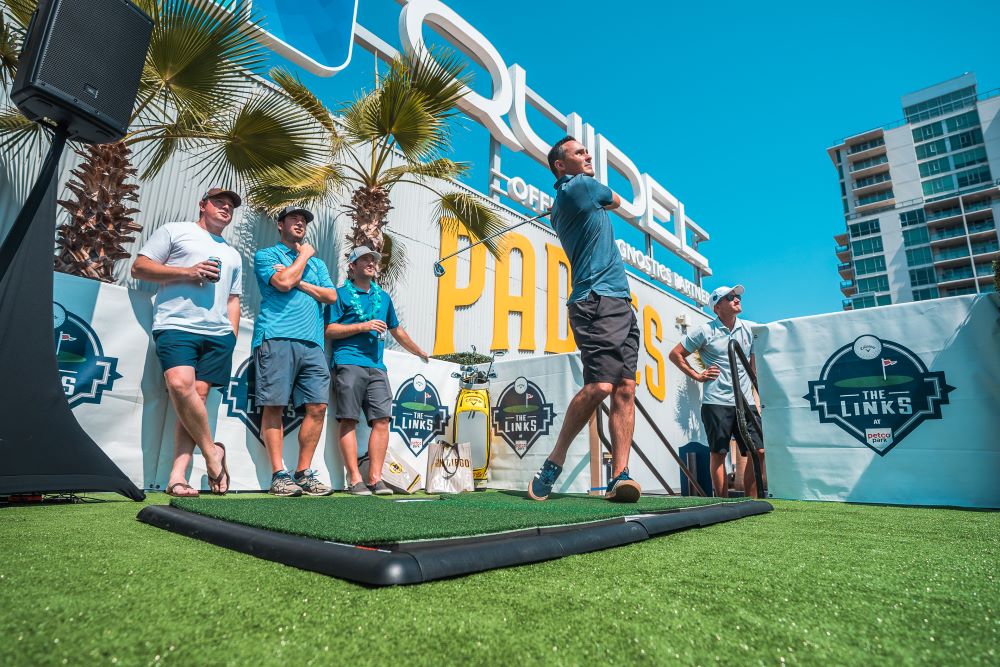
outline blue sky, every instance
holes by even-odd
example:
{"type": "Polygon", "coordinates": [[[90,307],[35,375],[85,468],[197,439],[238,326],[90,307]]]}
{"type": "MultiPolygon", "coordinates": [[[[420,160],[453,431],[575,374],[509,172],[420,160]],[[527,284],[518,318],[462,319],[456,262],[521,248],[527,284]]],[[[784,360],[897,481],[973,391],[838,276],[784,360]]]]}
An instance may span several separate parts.
{"type": "MultiPolygon", "coordinates": [[[[704,282],[706,289],[739,282],[747,286],[745,316],[759,322],[841,310],[833,235],[844,230],[837,177],[825,149],[847,136],[901,118],[900,96],[969,71],[977,75],[980,93],[1000,86],[1000,61],[996,49],[1000,5],[997,1],[913,2],[894,1],[818,3],[689,3],[651,2],[616,3],[621,11],[610,13],[607,2],[592,0],[565,2],[449,0],[448,4],[489,39],[509,65],[518,62],[527,72],[527,84],[563,113],[576,112],[685,203],[688,215],[712,235],[700,249],[708,258],[715,274],[704,282]]],[[[356,46],[351,67],[331,79],[305,78],[329,100],[348,99],[373,80],[373,56],[356,46]]],[[[467,182],[484,191],[487,181],[488,134],[470,120],[455,128],[456,157],[475,163],[467,182]]],[[[361,0],[357,21],[397,47],[400,5],[392,0],[361,0]]],[[[525,157],[505,152],[503,170],[547,189],[553,180],[546,170],[525,157]]],[[[558,129],[539,120],[532,125],[547,140],[562,136],[558,129]]],[[[473,64],[477,91],[490,92],[485,71],[473,64]]],[[[672,260],[663,263],[690,277],[683,264],[672,260]]]]}

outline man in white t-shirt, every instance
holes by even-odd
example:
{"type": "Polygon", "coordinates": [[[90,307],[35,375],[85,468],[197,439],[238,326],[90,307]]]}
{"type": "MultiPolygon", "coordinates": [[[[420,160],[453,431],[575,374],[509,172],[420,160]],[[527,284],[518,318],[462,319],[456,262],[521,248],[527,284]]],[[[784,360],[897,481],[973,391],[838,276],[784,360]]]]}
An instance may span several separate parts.
{"type": "Polygon", "coordinates": [[[205,404],[210,387],[228,385],[240,316],[239,297],[242,291],[242,257],[220,236],[233,219],[234,210],[241,205],[241,197],[230,189],[212,188],[199,201],[199,219],[195,222],[168,223],[158,228],[141,248],[132,269],[132,278],[160,283],[154,303],[153,336],[169,394],[176,412],[174,460],[167,487],[168,496],[195,497],[199,492],[187,483],[187,472],[196,444],[204,455],[211,492],[225,494],[230,484],[224,446],[213,441],[205,404]]]}

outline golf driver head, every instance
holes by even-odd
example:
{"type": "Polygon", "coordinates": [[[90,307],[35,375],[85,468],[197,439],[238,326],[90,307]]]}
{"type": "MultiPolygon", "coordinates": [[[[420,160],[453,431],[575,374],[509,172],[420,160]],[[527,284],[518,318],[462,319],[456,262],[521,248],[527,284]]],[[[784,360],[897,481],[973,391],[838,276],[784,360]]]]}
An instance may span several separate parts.
{"type": "Polygon", "coordinates": [[[433,270],[435,277],[439,278],[445,275],[445,270],[440,263],[435,262],[433,265],[433,270]]]}

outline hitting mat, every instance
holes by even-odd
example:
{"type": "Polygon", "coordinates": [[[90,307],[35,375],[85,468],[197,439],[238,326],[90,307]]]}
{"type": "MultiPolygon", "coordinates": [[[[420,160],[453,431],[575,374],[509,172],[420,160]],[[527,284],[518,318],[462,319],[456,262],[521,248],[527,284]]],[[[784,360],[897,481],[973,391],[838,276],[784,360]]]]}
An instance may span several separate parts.
{"type": "Polygon", "coordinates": [[[170,506],[147,506],[138,515],[141,522],[269,560],[372,586],[413,584],[497,568],[532,563],[633,543],[668,533],[769,512],[773,509],[769,502],[678,497],[643,497],[637,504],[615,504],[598,497],[553,494],[545,503],[528,500],[523,492],[491,491],[466,494],[434,496],[357,497],[340,494],[324,498],[280,498],[252,495],[172,500],[170,506]]]}

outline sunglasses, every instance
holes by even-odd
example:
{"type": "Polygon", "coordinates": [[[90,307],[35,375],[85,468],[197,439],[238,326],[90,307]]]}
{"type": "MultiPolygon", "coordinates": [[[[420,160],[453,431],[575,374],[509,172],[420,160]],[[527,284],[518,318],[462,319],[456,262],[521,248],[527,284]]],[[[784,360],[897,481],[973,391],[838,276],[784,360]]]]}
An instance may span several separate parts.
{"type": "Polygon", "coordinates": [[[734,301],[738,299],[742,301],[742,296],[734,293],[729,293],[723,297],[725,300],[730,302],[734,301]]]}

